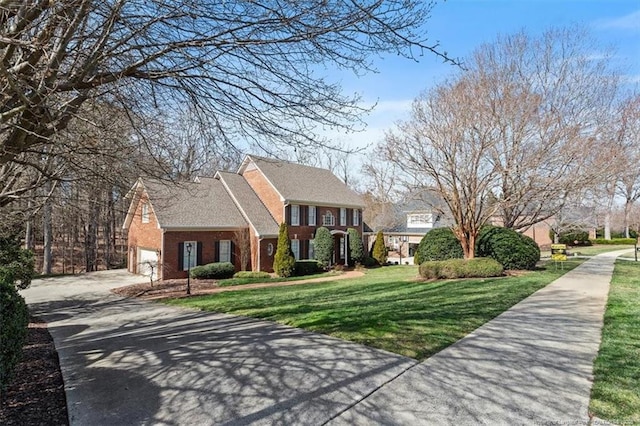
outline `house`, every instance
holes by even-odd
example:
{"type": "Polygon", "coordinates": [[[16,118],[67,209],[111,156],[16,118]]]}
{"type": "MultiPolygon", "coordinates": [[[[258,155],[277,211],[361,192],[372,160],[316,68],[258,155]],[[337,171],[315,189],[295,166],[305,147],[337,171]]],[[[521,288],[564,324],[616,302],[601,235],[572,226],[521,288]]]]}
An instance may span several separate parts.
{"type": "Polygon", "coordinates": [[[128,268],[130,272],[151,275],[156,279],[185,278],[189,268],[198,265],[222,261],[232,262],[237,270],[272,271],[280,223],[287,223],[293,253],[296,259],[313,259],[313,241],[316,229],[321,226],[327,227],[334,236],[335,245],[333,262],[337,264],[349,264],[347,230],[354,227],[362,236],[362,198],[328,170],[279,160],[247,155],[236,173],[219,171],[212,177],[200,177],[191,182],[169,185],[146,179],[138,179],[129,194],[131,203],[123,226],[128,236],[128,268]]]}
{"type": "Polygon", "coordinates": [[[397,257],[402,258],[412,257],[424,235],[432,229],[437,227],[450,226],[450,222],[444,218],[442,204],[434,193],[429,191],[422,191],[408,194],[403,202],[391,206],[393,211],[391,215],[394,219],[390,221],[382,228],[374,231],[369,229],[365,231],[365,238],[370,251],[374,243],[378,230],[383,232],[385,239],[385,245],[389,251],[389,256],[393,258],[397,257]]]}

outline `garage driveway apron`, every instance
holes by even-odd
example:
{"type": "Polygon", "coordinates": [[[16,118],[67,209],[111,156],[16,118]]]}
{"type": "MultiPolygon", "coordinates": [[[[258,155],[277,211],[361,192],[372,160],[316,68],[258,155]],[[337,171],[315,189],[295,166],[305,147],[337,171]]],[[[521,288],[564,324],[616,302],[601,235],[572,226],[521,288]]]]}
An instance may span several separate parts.
{"type": "Polygon", "coordinates": [[[29,289],[22,292],[34,313],[47,321],[58,351],[64,380],[71,425],[194,424],[204,425],[217,424],[323,424],[417,363],[414,360],[363,346],[269,322],[228,315],[193,311],[118,297],[108,292],[110,288],[139,282],[145,278],[120,271],[105,271],[76,276],[36,280],[29,289]]]}

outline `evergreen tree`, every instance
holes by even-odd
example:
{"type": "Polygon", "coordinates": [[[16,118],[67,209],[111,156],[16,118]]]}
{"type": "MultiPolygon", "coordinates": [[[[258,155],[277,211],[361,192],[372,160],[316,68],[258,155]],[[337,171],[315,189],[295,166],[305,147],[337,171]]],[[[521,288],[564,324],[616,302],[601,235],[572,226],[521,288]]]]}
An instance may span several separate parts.
{"type": "Polygon", "coordinates": [[[277,275],[281,277],[288,277],[292,275],[295,267],[295,259],[291,250],[291,244],[288,235],[288,229],[286,224],[282,223],[280,226],[278,241],[274,261],[274,270],[277,275]]]}
{"type": "Polygon", "coordinates": [[[386,264],[387,260],[387,251],[386,247],[384,243],[384,236],[381,230],[376,234],[376,239],[374,243],[373,248],[372,257],[374,258],[382,265],[386,264]]]}
{"type": "Polygon", "coordinates": [[[314,253],[315,259],[319,261],[325,267],[329,265],[333,255],[334,245],[333,238],[329,230],[325,227],[319,227],[316,231],[314,242],[314,253]]]}
{"type": "Polygon", "coordinates": [[[361,263],[364,257],[364,248],[361,237],[357,230],[349,227],[348,231],[349,245],[349,255],[351,260],[355,262],[361,263]]]}

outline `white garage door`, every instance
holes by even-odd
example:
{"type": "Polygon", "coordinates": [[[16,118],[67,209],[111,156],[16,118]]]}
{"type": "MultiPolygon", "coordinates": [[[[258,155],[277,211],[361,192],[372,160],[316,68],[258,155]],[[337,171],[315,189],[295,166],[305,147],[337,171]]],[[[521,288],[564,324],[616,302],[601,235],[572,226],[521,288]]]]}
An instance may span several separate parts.
{"type": "Polygon", "coordinates": [[[157,252],[153,250],[140,249],[138,259],[138,273],[147,276],[153,275],[152,279],[155,280],[157,279],[158,269],[158,259],[157,252]]]}

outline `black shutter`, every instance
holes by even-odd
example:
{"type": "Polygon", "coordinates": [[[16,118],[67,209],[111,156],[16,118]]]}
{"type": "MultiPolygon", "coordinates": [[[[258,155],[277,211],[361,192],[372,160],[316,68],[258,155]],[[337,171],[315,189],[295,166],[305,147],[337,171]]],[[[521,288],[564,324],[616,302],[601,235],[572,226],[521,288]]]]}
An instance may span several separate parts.
{"type": "Polygon", "coordinates": [[[178,253],[178,271],[182,271],[184,268],[184,261],[183,263],[184,257],[184,244],[182,241],[180,244],[179,242],[178,253]]]}
{"type": "Polygon", "coordinates": [[[197,260],[196,264],[198,265],[202,265],[202,242],[198,241],[197,243],[196,241],[197,251],[197,260]]]}
{"type": "Polygon", "coordinates": [[[235,265],[236,256],[235,255],[235,245],[233,241],[230,241],[230,262],[235,265]]]}
{"type": "Polygon", "coordinates": [[[291,223],[291,206],[289,205],[285,207],[285,223],[288,225],[292,224],[291,223]]]}
{"type": "Polygon", "coordinates": [[[220,245],[219,241],[215,241],[214,246],[214,262],[219,262],[220,260],[219,252],[220,250],[220,245]]]}

